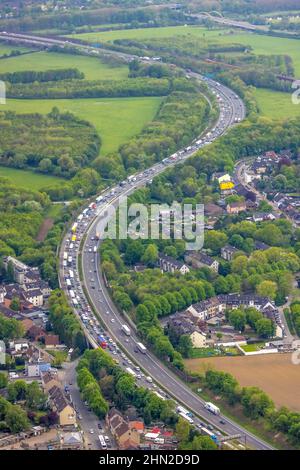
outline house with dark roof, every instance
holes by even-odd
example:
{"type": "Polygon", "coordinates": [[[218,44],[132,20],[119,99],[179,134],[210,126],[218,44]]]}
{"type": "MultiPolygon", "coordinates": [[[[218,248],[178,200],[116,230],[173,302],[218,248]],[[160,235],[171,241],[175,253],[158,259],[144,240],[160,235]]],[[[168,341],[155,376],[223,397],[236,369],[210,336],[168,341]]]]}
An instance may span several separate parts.
{"type": "Polygon", "coordinates": [[[193,268],[198,269],[205,267],[207,267],[211,269],[216,272],[218,272],[219,266],[219,262],[206,254],[199,251],[190,251],[185,253],[185,259],[186,263],[190,264],[193,268]]]}
{"type": "Polygon", "coordinates": [[[232,258],[233,260],[235,254],[241,251],[242,250],[237,249],[237,248],[230,245],[227,245],[221,248],[221,257],[227,261],[232,261],[232,258]]]}
{"type": "Polygon", "coordinates": [[[52,388],[55,386],[59,388],[61,388],[62,385],[60,381],[58,380],[57,375],[50,371],[46,371],[41,374],[42,383],[44,391],[49,392],[51,388],[52,388]]]}
{"type": "Polygon", "coordinates": [[[204,215],[207,216],[212,217],[216,217],[220,216],[224,214],[224,209],[217,205],[213,203],[209,203],[204,205],[204,215]]]}
{"type": "Polygon", "coordinates": [[[272,301],[266,297],[258,296],[254,294],[223,294],[207,299],[192,305],[185,312],[201,320],[207,320],[219,314],[223,313],[227,310],[237,309],[242,307],[247,308],[253,307],[262,312],[266,311],[270,312],[270,310],[276,311],[276,307],[272,301]]]}
{"type": "Polygon", "coordinates": [[[159,263],[160,269],[164,272],[175,273],[176,271],[180,272],[180,274],[184,275],[190,271],[189,267],[184,263],[169,256],[168,256],[161,254],[159,256],[159,263]]]}
{"type": "Polygon", "coordinates": [[[255,243],[255,250],[259,250],[263,251],[269,249],[270,247],[270,246],[263,242],[256,240],[255,243]]]}
{"type": "Polygon", "coordinates": [[[206,334],[202,332],[194,322],[184,314],[180,314],[172,317],[168,320],[167,324],[168,328],[172,328],[180,335],[189,335],[193,348],[203,348],[207,347],[206,334]]]}
{"type": "Polygon", "coordinates": [[[108,426],[118,445],[119,449],[126,449],[133,448],[138,449],[140,442],[140,432],[135,427],[131,427],[128,422],[124,419],[122,414],[113,407],[108,413],[106,417],[106,422],[108,426]]]}
{"type": "Polygon", "coordinates": [[[49,391],[49,401],[51,405],[53,410],[58,414],[59,418],[59,424],[62,426],[74,426],[76,423],[76,413],[74,409],[68,401],[63,392],[58,386],[54,385],[49,391]]]}

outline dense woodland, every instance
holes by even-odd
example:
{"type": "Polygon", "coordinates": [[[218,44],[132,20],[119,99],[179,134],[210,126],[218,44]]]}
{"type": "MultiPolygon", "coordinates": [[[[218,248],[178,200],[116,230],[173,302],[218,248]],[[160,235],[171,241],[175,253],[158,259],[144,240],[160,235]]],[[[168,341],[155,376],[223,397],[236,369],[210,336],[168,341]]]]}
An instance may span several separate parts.
{"type": "Polygon", "coordinates": [[[170,10],[166,8],[161,10],[148,8],[148,9],[137,8],[135,3],[131,9],[115,8],[106,8],[90,10],[85,11],[81,10],[65,12],[60,11],[56,14],[50,14],[28,15],[19,18],[3,19],[0,20],[0,29],[8,31],[20,31],[25,32],[44,29],[58,29],[67,32],[73,32],[78,28],[87,25],[91,26],[105,24],[124,24],[133,27],[161,26],[171,24],[176,24],[185,19],[182,12],[170,10]]]}
{"type": "MultiPolygon", "coordinates": [[[[16,186],[8,179],[4,178],[0,178],[1,187],[0,194],[0,208],[1,212],[0,229],[0,254],[1,258],[8,255],[16,256],[29,265],[39,267],[43,278],[49,282],[52,288],[56,288],[58,285],[56,255],[56,251],[61,239],[61,236],[66,224],[73,216],[73,211],[77,211],[78,203],[75,202],[62,210],[60,215],[55,218],[55,224],[48,233],[43,242],[37,242],[37,236],[41,226],[51,206],[51,201],[46,193],[32,190],[16,186]]],[[[0,280],[6,282],[13,282],[13,277],[8,279],[1,260],[0,267],[0,280]]],[[[79,176],[77,181],[78,188],[84,188],[88,179],[82,175],[82,183],[79,176]]]]}
{"type": "Polygon", "coordinates": [[[20,115],[10,111],[0,112],[0,164],[17,168],[29,168],[44,173],[68,177],[74,176],[80,168],[85,166],[98,155],[101,141],[92,125],[75,117],[71,113],[60,114],[56,107],[48,115],[32,114],[20,115]]]}

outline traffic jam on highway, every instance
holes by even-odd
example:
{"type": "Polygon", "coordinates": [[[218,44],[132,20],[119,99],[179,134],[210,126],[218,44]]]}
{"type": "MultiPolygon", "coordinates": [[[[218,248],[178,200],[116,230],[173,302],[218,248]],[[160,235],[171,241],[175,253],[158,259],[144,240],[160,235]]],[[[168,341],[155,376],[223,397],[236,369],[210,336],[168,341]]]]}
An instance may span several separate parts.
{"type": "MultiPolygon", "coordinates": [[[[80,319],[91,341],[93,340],[95,347],[100,347],[112,355],[114,361],[128,373],[134,377],[139,385],[146,387],[151,390],[162,400],[171,399],[169,395],[155,384],[151,376],[145,374],[138,365],[129,358],[113,339],[106,329],[102,326],[86,300],[80,281],[77,265],[77,256],[79,248],[87,227],[106,200],[107,196],[99,196],[95,203],[91,203],[78,217],[77,221],[73,225],[70,232],[65,240],[63,256],[63,278],[68,294],[69,300],[80,319]]],[[[190,423],[195,425],[204,433],[208,435],[217,442],[223,436],[221,432],[213,427],[211,424],[205,423],[197,419],[193,414],[178,403],[176,403],[176,412],[190,423]]],[[[89,282],[92,289],[96,290],[96,284],[95,280],[97,272],[96,265],[98,248],[96,239],[93,236],[87,243],[85,247],[85,252],[89,253],[91,265],[89,272],[89,282]]],[[[131,343],[131,330],[127,324],[123,323],[120,327],[120,334],[123,335],[125,343],[131,343]]],[[[136,342],[134,349],[134,353],[146,354],[147,348],[140,342],[136,342]]],[[[206,403],[205,408],[210,412],[216,415],[220,414],[220,409],[211,403],[206,403]]],[[[220,417],[219,424],[225,424],[225,421],[220,417]]],[[[110,322],[115,323],[115,318],[109,318],[110,322]]],[[[110,315],[109,309],[104,314],[110,315]]]]}
{"type": "MultiPolygon", "coordinates": [[[[154,382],[161,383],[165,370],[159,366],[151,364],[151,357],[145,346],[141,343],[125,320],[117,314],[103,285],[100,281],[102,277],[100,273],[99,246],[101,234],[97,233],[96,221],[106,212],[109,205],[117,205],[119,197],[127,195],[147,183],[151,182],[153,177],[163,171],[167,166],[171,166],[189,157],[196,151],[209,144],[222,134],[233,124],[239,122],[244,118],[245,112],[243,104],[235,94],[218,83],[206,78],[201,77],[211,89],[217,100],[220,110],[218,121],[213,128],[200,138],[194,140],[191,145],[181,150],[139,174],[132,175],[115,187],[107,189],[85,208],[79,215],[64,240],[61,252],[61,283],[69,298],[70,303],[79,317],[86,333],[88,341],[95,347],[101,347],[111,354],[116,363],[134,377],[138,384],[152,390],[163,400],[173,398],[166,393],[167,387],[163,390],[154,382]],[[83,290],[78,267],[80,249],[82,258],[83,283],[88,292],[90,300],[101,318],[101,323],[90,306],[83,290]],[[146,363],[147,373],[144,367],[146,363]]],[[[216,441],[224,438],[224,434],[236,434],[236,430],[226,426],[226,421],[221,417],[219,408],[211,403],[202,402],[201,414],[207,422],[203,422],[189,410],[185,409],[181,404],[175,401],[178,414],[216,441]],[[225,428],[221,431],[212,425],[210,416],[214,416],[214,423],[225,428]]]]}

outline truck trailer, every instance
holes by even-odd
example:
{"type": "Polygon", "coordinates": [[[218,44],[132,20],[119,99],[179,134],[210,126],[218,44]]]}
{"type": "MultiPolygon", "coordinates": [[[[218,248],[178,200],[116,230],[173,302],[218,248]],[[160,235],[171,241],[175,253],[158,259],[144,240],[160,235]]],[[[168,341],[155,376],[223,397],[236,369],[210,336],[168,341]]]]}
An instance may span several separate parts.
{"type": "Polygon", "coordinates": [[[205,408],[212,413],[216,415],[219,415],[220,414],[220,410],[217,406],[210,402],[206,402],[205,404],[205,408]]]}

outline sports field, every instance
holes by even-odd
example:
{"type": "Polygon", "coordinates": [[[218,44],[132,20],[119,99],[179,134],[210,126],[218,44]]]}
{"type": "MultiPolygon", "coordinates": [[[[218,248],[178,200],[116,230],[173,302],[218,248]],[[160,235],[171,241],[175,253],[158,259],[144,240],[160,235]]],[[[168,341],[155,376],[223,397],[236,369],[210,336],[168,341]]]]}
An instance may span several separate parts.
{"type": "Polygon", "coordinates": [[[266,355],[227,357],[216,357],[201,359],[194,359],[186,360],[185,364],[188,370],[195,372],[202,372],[206,370],[208,366],[230,373],[234,376],[242,386],[258,386],[268,394],[274,401],[277,406],[286,406],[293,410],[300,411],[300,365],[296,366],[291,361],[291,354],[264,354],[266,355]]]}
{"type": "Polygon", "coordinates": [[[57,106],[62,113],[68,111],[79,117],[92,123],[95,127],[102,139],[101,155],[117,150],[121,144],[126,142],[130,138],[140,132],[144,125],[153,119],[157,112],[161,102],[161,98],[157,97],[142,97],[140,98],[93,99],[45,100],[8,100],[4,110],[12,110],[18,113],[37,113],[46,114],[50,112],[53,107],[57,106]]]}

